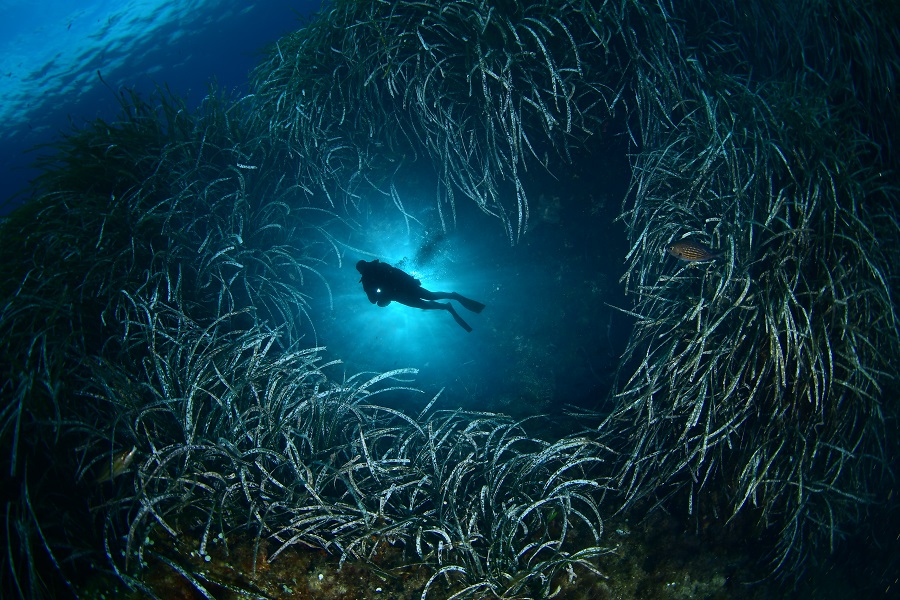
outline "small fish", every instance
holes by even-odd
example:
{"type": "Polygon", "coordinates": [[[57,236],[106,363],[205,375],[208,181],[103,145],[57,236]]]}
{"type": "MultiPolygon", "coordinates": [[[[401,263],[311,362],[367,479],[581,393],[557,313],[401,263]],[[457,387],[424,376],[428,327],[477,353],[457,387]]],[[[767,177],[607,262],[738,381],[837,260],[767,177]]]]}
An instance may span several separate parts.
{"type": "Polygon", "coordinates": [[[106,461],[106,465],[94,481],[97,483],[102,483],[110,480],[123,473],[132,463],[135,457],[137,448],[134,446],[129,450],[121,451],[113,457],[112,462],[106,461]]]}
{"type": "Polygon", "coordinates": [[[715,260],[723,255],[722,251],[717,252],[698,242],[691,240],[682,240],[669,245],[667,249],[670,254],[682,260],[690,262],[702,262],[715,260]]]}

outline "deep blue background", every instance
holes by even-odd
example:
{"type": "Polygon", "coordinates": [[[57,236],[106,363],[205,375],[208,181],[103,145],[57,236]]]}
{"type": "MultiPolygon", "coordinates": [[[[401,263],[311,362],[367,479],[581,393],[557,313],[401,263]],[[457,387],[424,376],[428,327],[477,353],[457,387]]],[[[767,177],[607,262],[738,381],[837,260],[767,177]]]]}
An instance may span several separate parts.
{"type": "MultiPolygon", "coordinates": [[[[107,2],[71,2],[63,0],[34,2],[0,1],[0,48],[5,54],[0,60],[4,89],[13,94],[18,86],[39,90],[25,106],[16,106],[14,116],[3,110],[7,116],[0,126],[0,215],[9,212],[9,198],[25,187],[37,173],[30,166],[35,157],[29,148],[52,141],[75,126],[96,118],[113,119],[119,110],[114,90],[121,87],[132,88],[144,94],[150,93],[156,84],[167,84],[172,91],[187,98],[194,107],[207,93],[209,83],[214,80],[224,89],[244,89],[249,73],[257,63],[262,49],[285,34],[302,26],[303,22],[323,6],[322,0],[270,0],[254,3],[224,0],[190,10],[191,21],[154,22],[155,28],[139,46],[127,47],[127,55],[106,57],[108,38],[99,37],[98,31],[122,25],[128,18],[129,3],[122,3],[103,25],[91,11],[107,2]],[[66,38],[78,36],[83,53],[85,40],[97,38],[96,59],[82,65],[86,73],[65,72],[62,76],[54,66],[66,58],[60,55],[52,64],[28,64],[28,60],[40,61],[40,45],[60,48],[51,52],[62,55],[69,45],[66,38]],[[72,81],[81,78],[89,83],[89,89],[60,93],[72,81]],[[38,48],[15,46],[19,37],[38,48]],[[98,69],[109,86],[104,86],[97,75],[98,69]],[[198,14],[205,7],[211,14],[198,14]],[[112,71],[103,68],[114,63],[112,71]],[[67,18],[72,13],[82,17],[67,18]]],[[[135,31],[123,31],[122,37],[139,37],[135,31]]],[[[160,5],[172,5],[171,1],[160,0],[160,5]]],[[[188,7],[196,3],[175,1],[188,7]]]]}

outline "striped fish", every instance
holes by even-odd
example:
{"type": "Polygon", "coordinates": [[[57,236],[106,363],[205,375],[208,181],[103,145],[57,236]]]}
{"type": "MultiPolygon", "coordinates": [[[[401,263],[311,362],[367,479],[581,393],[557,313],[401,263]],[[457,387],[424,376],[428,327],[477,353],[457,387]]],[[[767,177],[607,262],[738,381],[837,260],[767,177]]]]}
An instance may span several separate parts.
{"type": "Polygon", "coordinates": [[[666,248],[670,254],[681,260],[692,262],[698,262],[713,261],[723,255],[722,251],[717,252],[698,242],[686,239],[671,244],[666,248]]]}

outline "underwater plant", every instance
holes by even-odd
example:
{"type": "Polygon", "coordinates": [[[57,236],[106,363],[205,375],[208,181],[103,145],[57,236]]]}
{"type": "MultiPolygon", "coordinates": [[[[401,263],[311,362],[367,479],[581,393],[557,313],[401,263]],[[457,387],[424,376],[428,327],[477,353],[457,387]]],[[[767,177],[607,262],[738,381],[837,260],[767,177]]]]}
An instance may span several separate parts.
{"type": "Polygon", "coordinates": [[[482,211],[499,219],[513,244],[524,234],[530,217],[524,181],[529,167],[552,171],[552,165],[597,131],[619,103],[622,89],[621,70],[601,65],[623,59],[610,49],[610,28],[616,24],[620,7],[610,5],[595,9],[581,2],[499,3],[467,0],[432,3],[402,1],[394,2],[334,2],[318,20],[278,41],[252,76],[257,100],[267,108],[259,125],[285,146],[282,151],[309,193],[325,194],[330,206],[343,205],[359,208],[365,184],[379,190],[405,214],[408,210],[391,190],[392,180],[415,161],[424,159],[437,176],[436,203],[444,230],[455,228],[457,221],[456,198],[475,202],[482,211]]]}
{"type": "Polygon", "coordinates": [[[520,425],[501,415],[440,411],[413,416],[373,401],[413,392],[408,369],[333,378],[326,372],[337,365],[317,344],[309,297],[330,295],[330,288],[315,268],[325,260],[341,261],[328,231],[345,223],[334,211],[309,206],[298,188],[286,185],[279,169],[265,169],[265,144],[254,134],[246,100],[228,101],[214,94],[193,114],[178,99],[162,93],[150,103],[125,94],[120,122],[95,122],[61,140],[36,186],[34,199],[2,224],[7,273],[2,331],[6,363],[2,439],[11,470],[5,588],[22,597],[55,596],[64,588],[78,595],[86,573],[103,573],[152,597],[159,593],[146,580],[147,570],[162,565],[208,598],[212,589],[253,590],[254,569],[238,584],[214,580],[187,565],[177,549],[188,539],[198,539],[197,556],[208,556],[214,544],[228,554],[230,539],[246,538],[269,561],[296,547],[320,547],[350,560],[368,560],[385,543],[402,546],[407,560],[435,569],[424,591],[457,587],[458,598],[487,590],[510,596],[526,589],[549,591],[578,566],[597,572],[596,557],[603,554],[602,523],[594,494],[602,485],[586,474],[600,462],[596,443],[581,436],[549,443],[526,435],[520,425]],[[12,260],[21,251],[30,261],[12,260]]]}
{"type": "MultiPolygon", "coordinates": [[[[776,531],[771,570],[788,580],[798,577],[813,548],[823,545],[832,551],[844,531],[860,522],[869,505],[882,502],[891,467],[890,439],[896,411],[887,394],[893,381],[891,365],[900,360],[900,333],[895,306],[898,198],[867,113],[852,94],[853,78],[845,66],[817,54],[826,50],[812,38],[860,42],[858,33],[839,26],[837,16],[794,10],[798,39],[766,39],[765,52],[755,46],[758,31],[742,27],[744,11],[732,5],[724,22],[716,22],[720,41],[693,54],[709,18],[701,3],[690,3],[683,23],[662,13],[647,21],[650,39],[674,41],[671,46],[644,50],[646,61],[635,66],[638,104],[649,108],[635,125],[639,150],[634,159],[633,197],[623,216],[632,242],[624,284],[635,297],[635,328],[622,366],[617,409],[603,428],[628,441],[616,480],[628,506],[646,498],[676,497],[692,513],[753,513],[765,529],[776,531]],[[715,262],[695,264],[660,258],[668,245],[683,239],[702,241],[722,254],[715,262]],[[771,65],[764,80],[753,77],[758,62],[769,58],[800,61],[798,65],[771,65]]],[[[873,27],[866,31],[873,46],[855,46],[870,66],[875,44],[896,43],[896,33],[883,34],[873,27]]],[[[862,8],[854,20],[870,20],[862,8]]],[[[842,13],[849,7],[841,3],[832,10],[842,13]]]]}
{"type": "MultiPolygon", "coordinates": [[[[263,234],[286,227],[268,217],[279,212],[276,205],[257,210],[240,201],[246,178],[228,164],[207,180],[217,166],[213,135],[237,107],[210,96],[202,113],[207,119],[190,118],[181,101],[161,93],[155,106],[129,95],[122,95],[123,116],[115,123],[96,122],[64,138],[43,163],[45,174],[35,183],[34,198],[2,222],[4,265],[2,318],[3,360],[3,407],[0,434],[10,499],[6,512],[16,534],[9,536],[8,574],[20,596],[35,596],[54,588],[34,575],[35,564],[46,556],[59,573],[71,572],[71,563],[90,553],[79,546],[97,537],[83,534],[91,522],[88,501],[97,492],[86,482],[101,478],[87,468],[118,452],[120,443],[138,444],[141,455],[146,450],[121,418],[134,408],[140,383],[123,389],[107,403],[89,400],[95,380],[117,365],[143,366],[150,350],[131,337],[129,327],[135,298],[147,297],[155,311],[175,303],[204,324],[223,319],[253,324],[249,311],[289,336],[309,329],[301,321],[306,299],[299,290],[305,273],[314,273],[315,252],[298,247],[292,238],[259,240],[258,215],[268,219],[263,234]],[[252,297],[251,291],[268,291],[264,282],[273,273],[288,278],[293,270],[298,283],[262,300],[252,297]],[[62,513],[53,507],[71,489],[80,489],[84,502],[62,513]],[[259,247],[243,253],[235,243],[244,234],[259,247]],[[231,181],[230,197],[215,186],[231,181]]],[[[111,458],[105,460],[112,481],[111,458]]]]}
{"type": "Polygon", "coordinates": [[[147,574],[155,566],[171,571],[206,598],[220,588],[239,595],[256,594],[257,566],[309,547],[375,566],[387,547],[404,563],[428,568],[421,597],[554,597],[584,571],[603,577],[603,557],[614,549],[603,527],[610,514],[660,507],[719,520],[752,519],[767,532],[773,574],[797,580],[808,557],[825,555],[885,497],[898,437],[892,366],[900,359],[896,302],[898,256],[896,110],[888,92],[900,57],[899,28],[878,28],[872,4],[803,2],[793,9],[776,3],[648,2],[360,2],[336,0],[310,25],[277,42],[254,73],[250,95],[231,99],[213,90],[197,111],[163,91],[148,101],[123,93],[120,120],[92,123],[57,142],[27,203],[0,224],[0,426],[7,539],[2,588],[23,598],[78,593],[85,572],[100,573],[153,597],[147,574]],[[418,208],[402,203],[394,182],[420,160],[434,173],[441,229],[455,227],[459,197],[498,219],[512,244],[527,236],[529,179],[605,143],[604,127],[613,119],[631,145],[632,186],[619,219],[630,238],[623,283],[635,303],[622,309],[636,320],[608,411],[597,426],[549,440],[503,414],[446,409],[440,392],[416,412],[397,408],[429,384],[412,380],[416,369],[346,374],[317,338],[318,304],[331,305],[331,286],[321,267],[342,261],[355,217],[381,202],[413,220],[418,208]],[[236,583],[221,581],[186,561],[184,544],[195,543],[187,552],[202,559],[250,543],[254,565],[236,583]],[[797,26],[788,35],[763,25],[785,10],[797,26]],[[678,261],[665,250],[678,243],[693,250],[694,262],[678,261]]]}

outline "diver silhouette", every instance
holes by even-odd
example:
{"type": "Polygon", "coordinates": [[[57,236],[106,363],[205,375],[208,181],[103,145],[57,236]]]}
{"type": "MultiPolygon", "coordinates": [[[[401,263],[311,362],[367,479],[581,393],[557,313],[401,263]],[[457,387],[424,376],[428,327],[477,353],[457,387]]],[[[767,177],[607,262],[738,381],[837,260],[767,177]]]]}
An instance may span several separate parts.
{"type": "Polygon", "coordinates": [[[484,304],[464,297],[457,293],[433,292],[423,288],[420,281],[402,270],[376,260],[370,261],[360,260],[356,265],[356,269],[361,275],[360,281],[371,303],[384,307],[394,301],[404,305],[425,310],[447,310],[457,323],[469,333],[473,330],[459,315],[450,303],[441,303],[434,300],[449,299],[455,300],[472,312],[479,313],[485,308],[484,304]]]}

